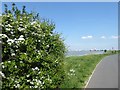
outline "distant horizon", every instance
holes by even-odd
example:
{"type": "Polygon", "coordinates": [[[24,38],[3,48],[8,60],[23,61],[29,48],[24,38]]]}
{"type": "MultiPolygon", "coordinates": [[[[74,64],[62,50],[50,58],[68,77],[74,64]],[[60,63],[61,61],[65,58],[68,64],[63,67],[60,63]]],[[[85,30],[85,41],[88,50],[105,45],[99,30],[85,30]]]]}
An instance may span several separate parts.
{"type": "Polygon", "coordinates": [[[82,50],[67,50],[70,51],[91,51],[89,50],[93,51],[97,51],[106,50],[120,50],[120,49],[98,49],[94,50],[90,49],[86,50],[88,49],[84,50],[86,49],[82,50]]]}
{"type": "MultiPolygon", "coordinates": [[[[33,11],[39,13],[41,18],[47,18],[51,20],[55,23],[56,27],[54,31],[55,31],[62,34],[62,36],[61,36],[64,40],[65,44],[69,51],[70,50],[74,50],[72,51],[79,50],[86,50],[97,49],[101,50],[108,49],[112,49],[113,46],[115,48],[113,49],[118,49],[118,38],[120,37],[118,34],[118,3],[116,2],[78,2],[80,3],[72,2],[73,3],[65,2],[23,2],[15,2],[16,6],[18,6],[19,9],[22,9],[22,6],[25,5],[26,7],[26,11],[29,12],[33,11]]],[[[2,5],[2,9],[4,12],[4,4],[7,4],[9,9],[11,9],[11,4],[13,3],[7,2],[3,2],[2,5]]]]}

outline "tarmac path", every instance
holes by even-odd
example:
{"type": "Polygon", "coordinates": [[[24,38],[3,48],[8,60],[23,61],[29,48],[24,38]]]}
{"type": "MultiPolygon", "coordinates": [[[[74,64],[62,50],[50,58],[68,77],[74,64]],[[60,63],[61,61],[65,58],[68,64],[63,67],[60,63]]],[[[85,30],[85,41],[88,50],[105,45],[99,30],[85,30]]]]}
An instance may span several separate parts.
{"type": "Polygon", "coordinates": [[[93,73],[93,74],[89,82],[88,83],[87,87],[85,88],[118,88],[118,54],[114,55],[113,55],[105,57],[97,66],[94,72],[93,73]]]}

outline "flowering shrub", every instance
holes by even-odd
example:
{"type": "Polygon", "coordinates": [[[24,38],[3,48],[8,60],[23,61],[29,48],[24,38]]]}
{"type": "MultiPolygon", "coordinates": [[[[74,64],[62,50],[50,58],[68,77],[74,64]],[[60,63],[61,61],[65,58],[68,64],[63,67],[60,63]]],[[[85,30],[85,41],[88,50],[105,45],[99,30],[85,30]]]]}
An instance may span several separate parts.
{"type": "Polygon", "coordinates": [[[13,88],[55,88],[59,87],[59,86],[64,78],[64,70],[62,69],[65,50],[65,47],[63,41],[60,37],[60,34],[54,33],[53,32],[54,28],[55,30],[55,25],[47,20],[40,20],[38,14],[36,16],[35,14],[26,12],[25,7],[24,5],[23,8],[20,12],[16,6],[15,8],[15,4],[12,4],[12,10],[8,10],[6,4],[5,7],[5,11],[2,15],[2,34],[0,34],[0,36],[2,39],[2,62],[0,63],[2,67],[2,72],[1,72],[3,77],[2,82],[2,88],[3,90],[13,88]]]}

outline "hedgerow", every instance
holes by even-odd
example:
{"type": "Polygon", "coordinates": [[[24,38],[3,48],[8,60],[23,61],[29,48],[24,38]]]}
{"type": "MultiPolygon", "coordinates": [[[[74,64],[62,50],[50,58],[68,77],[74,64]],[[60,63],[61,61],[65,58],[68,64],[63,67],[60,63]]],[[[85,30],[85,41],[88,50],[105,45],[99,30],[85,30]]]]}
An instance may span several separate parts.
{"type": "Polygon", "coordinates": [[[2,70],[0,75],[2,76],[2,89],[4,90],[12,88],[18,88],[22,89],[29,88],[58,88],[64,78],[64,71],[62,67],[63,67],[64,54],[66,49],[65,48],[64,42],[60,35],[60,34],[54,32],[55,26],[56,25],[48,20],[47,20],[39,18],[39,15],[37,14],[30,13],[26,12],[26,9],[24,5],[22,10],[19,10],[13,2],[11,10],[8,10],[8,7],[5,3],[5,10],[3,14],[2,15],[2,32],[1,36],[2,40],[2,62],[0,63],[2,67],[2,70]]]}

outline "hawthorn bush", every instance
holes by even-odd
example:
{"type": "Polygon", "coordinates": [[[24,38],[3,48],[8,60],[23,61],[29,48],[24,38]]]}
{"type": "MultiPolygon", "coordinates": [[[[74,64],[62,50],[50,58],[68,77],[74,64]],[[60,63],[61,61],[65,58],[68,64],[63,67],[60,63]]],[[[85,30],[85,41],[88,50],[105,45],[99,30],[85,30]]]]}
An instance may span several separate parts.
{"type": "Polygon", "coordinates": [[[22,10],[18,10],[18,9],[14,3],[12,5],[12,9],[8,10],[6,3],[5,6],[5,11],[2,15],[2,32],[1,36],[2,40],[2,63],[1,61],[2,69],[1,76],[3,77],[2,82],[2,88],[3,90],[13,88],[18,88],[22,89],[29,88],[58,88],[64,78],[63,62],[64,58],[64,54],[66,50],[65,47],[63,39],[62,39],[58,33],[54,33],[53,31],[55,28],[55,24],[49,21],[50,20],[40,19],[38,14],[35,14],[26,12],[25,6],[24,5],[22,10]]]}

